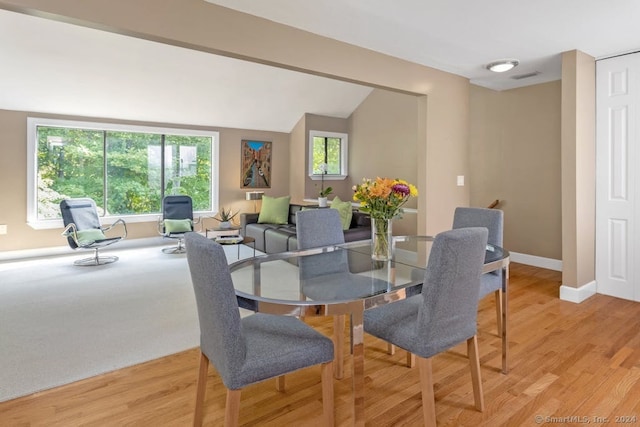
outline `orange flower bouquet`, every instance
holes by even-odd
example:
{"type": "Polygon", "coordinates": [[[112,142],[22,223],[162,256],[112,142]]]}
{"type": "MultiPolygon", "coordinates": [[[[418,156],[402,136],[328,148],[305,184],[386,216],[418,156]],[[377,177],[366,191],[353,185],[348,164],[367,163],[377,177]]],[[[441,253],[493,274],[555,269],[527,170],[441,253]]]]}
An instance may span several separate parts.
{"type": "Polygon", "coordinates": [[[388,260],[392,257],[390,244],[392,237],[391,220],[395,218],[401,218],[403,211],[402,207],[410,197],[415,197],[419,194],[417,188],[403,180],[377,177],[374,181],[364,178],[362,183],[353,187],[354,193],[353,200],[360,203],[360,210],[370,214],[372,221],[372,259],[377,260],[388,260]]]}
{"type": "Polygon", "coordinates": [[[374,181],[365,178],[362,183],[353,187],[354,193],[353,200],[360,203],[360,210],[364,212],[369,213],[372,218],[379,219],[388,219],[400,218],[403,212],[402,207],[408,200],[409,198],[418,196],[418,190],[414,185],[410,184],[403,180],[377,177],[374,181]]]}

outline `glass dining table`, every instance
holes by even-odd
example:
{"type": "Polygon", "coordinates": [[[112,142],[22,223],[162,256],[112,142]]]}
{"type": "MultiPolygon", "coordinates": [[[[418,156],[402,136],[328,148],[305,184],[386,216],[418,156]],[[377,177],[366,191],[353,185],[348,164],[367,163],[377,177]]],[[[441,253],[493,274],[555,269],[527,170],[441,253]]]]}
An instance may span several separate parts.
{"type": "MultiPolygon", "coordinates": [[[[423,285],[425,270],[433,238],[429,236],[394,236],[393,243],[392,259],[385,261],[372,260],[370,241],[366,240],[340,245],[266,255],[234,262],[230,267],[239,306],[250,311],[301,317],[349,315],[352,362],[353,417],[354,425],[364,425],[364,339],[363,318],[365,310],[404,299],[420,293],[423,285]]],[[[509,253],[501,247],[487,245],[483,273],[498,271],[502,276],[503,291],[502,296],[503,312],[501,330],[503,342],[503,372],[507,373],[507,301],[509,253]]],[[[342,363],[341,358],[337,358],[336,363],[342,363]]]]}

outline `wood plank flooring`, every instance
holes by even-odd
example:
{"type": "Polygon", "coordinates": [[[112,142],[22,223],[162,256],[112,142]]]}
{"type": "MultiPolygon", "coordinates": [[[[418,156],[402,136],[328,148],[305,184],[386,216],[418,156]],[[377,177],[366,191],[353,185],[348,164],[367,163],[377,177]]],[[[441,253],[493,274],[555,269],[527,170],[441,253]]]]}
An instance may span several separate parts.
{"type": "MultiPolygon", "coordinates": [[[[558,300],[561,273],[512,263],[510,288],[511,370],[507,376],[500,373],[500,340],[496,334],[494,302],[490,297],[481,302],[479,314],[479,339],[482,376],[486,409],[482,414],[474,409],[470,376],[464,344],[434,358],[433,366],[438,425],[446,426],[498,426],[583,425],[586,418],[590,425],[623,424],[640,426],[640,304],[597,294],[580,305],[558,300]]],[[[198,351],[194,349],[164,358],[0,404],[0,426],[191,426],[195,395],[195,382],[198,370],[198,351]]],[[[399,349],[393,357],[386,353],[386,344],[367,335],[365,352],[366,418],[370,426],[410,426],[423,424],[418,371],[404,366],[405,352],[399,349]]],[[[285,393],[277,392],[273,380],[244,389],[241,400],[240,423],[246,426],[320,426],[321,402],[320,367],[287,375],[285,393]]],[[[207,389],[204,423],[210,426],[222,425],[226,394],[216,373],[210,368],[207,389]]],[[[349,364],[343,380],[335,380],[336,424],[342,426],[351,425],[351,380],[349,364]]],[[[326,333],[331,331],[332,319],[319,318],[308,322],[326,333]]]]}

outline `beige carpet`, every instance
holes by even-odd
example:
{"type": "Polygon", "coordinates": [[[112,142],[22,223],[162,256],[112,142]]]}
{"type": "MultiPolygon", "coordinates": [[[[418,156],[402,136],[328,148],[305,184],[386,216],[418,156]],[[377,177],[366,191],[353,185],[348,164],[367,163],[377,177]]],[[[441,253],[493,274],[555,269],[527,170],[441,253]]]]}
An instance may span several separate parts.
{"type": "MultiPolygon", "coordinates": [[[[199,342],[199,330],[194,296],[185,255],[169,255],[162,253],[159,246],[119,250],[109,251],[121,259],[113,264],[95,267],[78,267],[73,265],[73,260],[91,254],[77,252],[69,256],[0,263],[0,401],[4,401],[168,355],[198,346],[199,342]]],[[[237,261],[237,246],[225,246],[229,262],[237,261]]],[[[241,259],[253,255],[253,249],[241,245],[241,259]]]]}

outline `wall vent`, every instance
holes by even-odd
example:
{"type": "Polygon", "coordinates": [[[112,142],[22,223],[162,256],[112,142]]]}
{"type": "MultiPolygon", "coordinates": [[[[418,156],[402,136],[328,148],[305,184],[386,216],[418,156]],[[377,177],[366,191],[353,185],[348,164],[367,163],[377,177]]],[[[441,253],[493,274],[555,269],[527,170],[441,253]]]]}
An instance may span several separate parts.
{"type": "Polygon", "coordinates": [[[511,79],[519,80],[528,78],[536,76],[542,73],[538,71],[536,71],[532,72],[518,75],[511,76],[511,79]]]}

